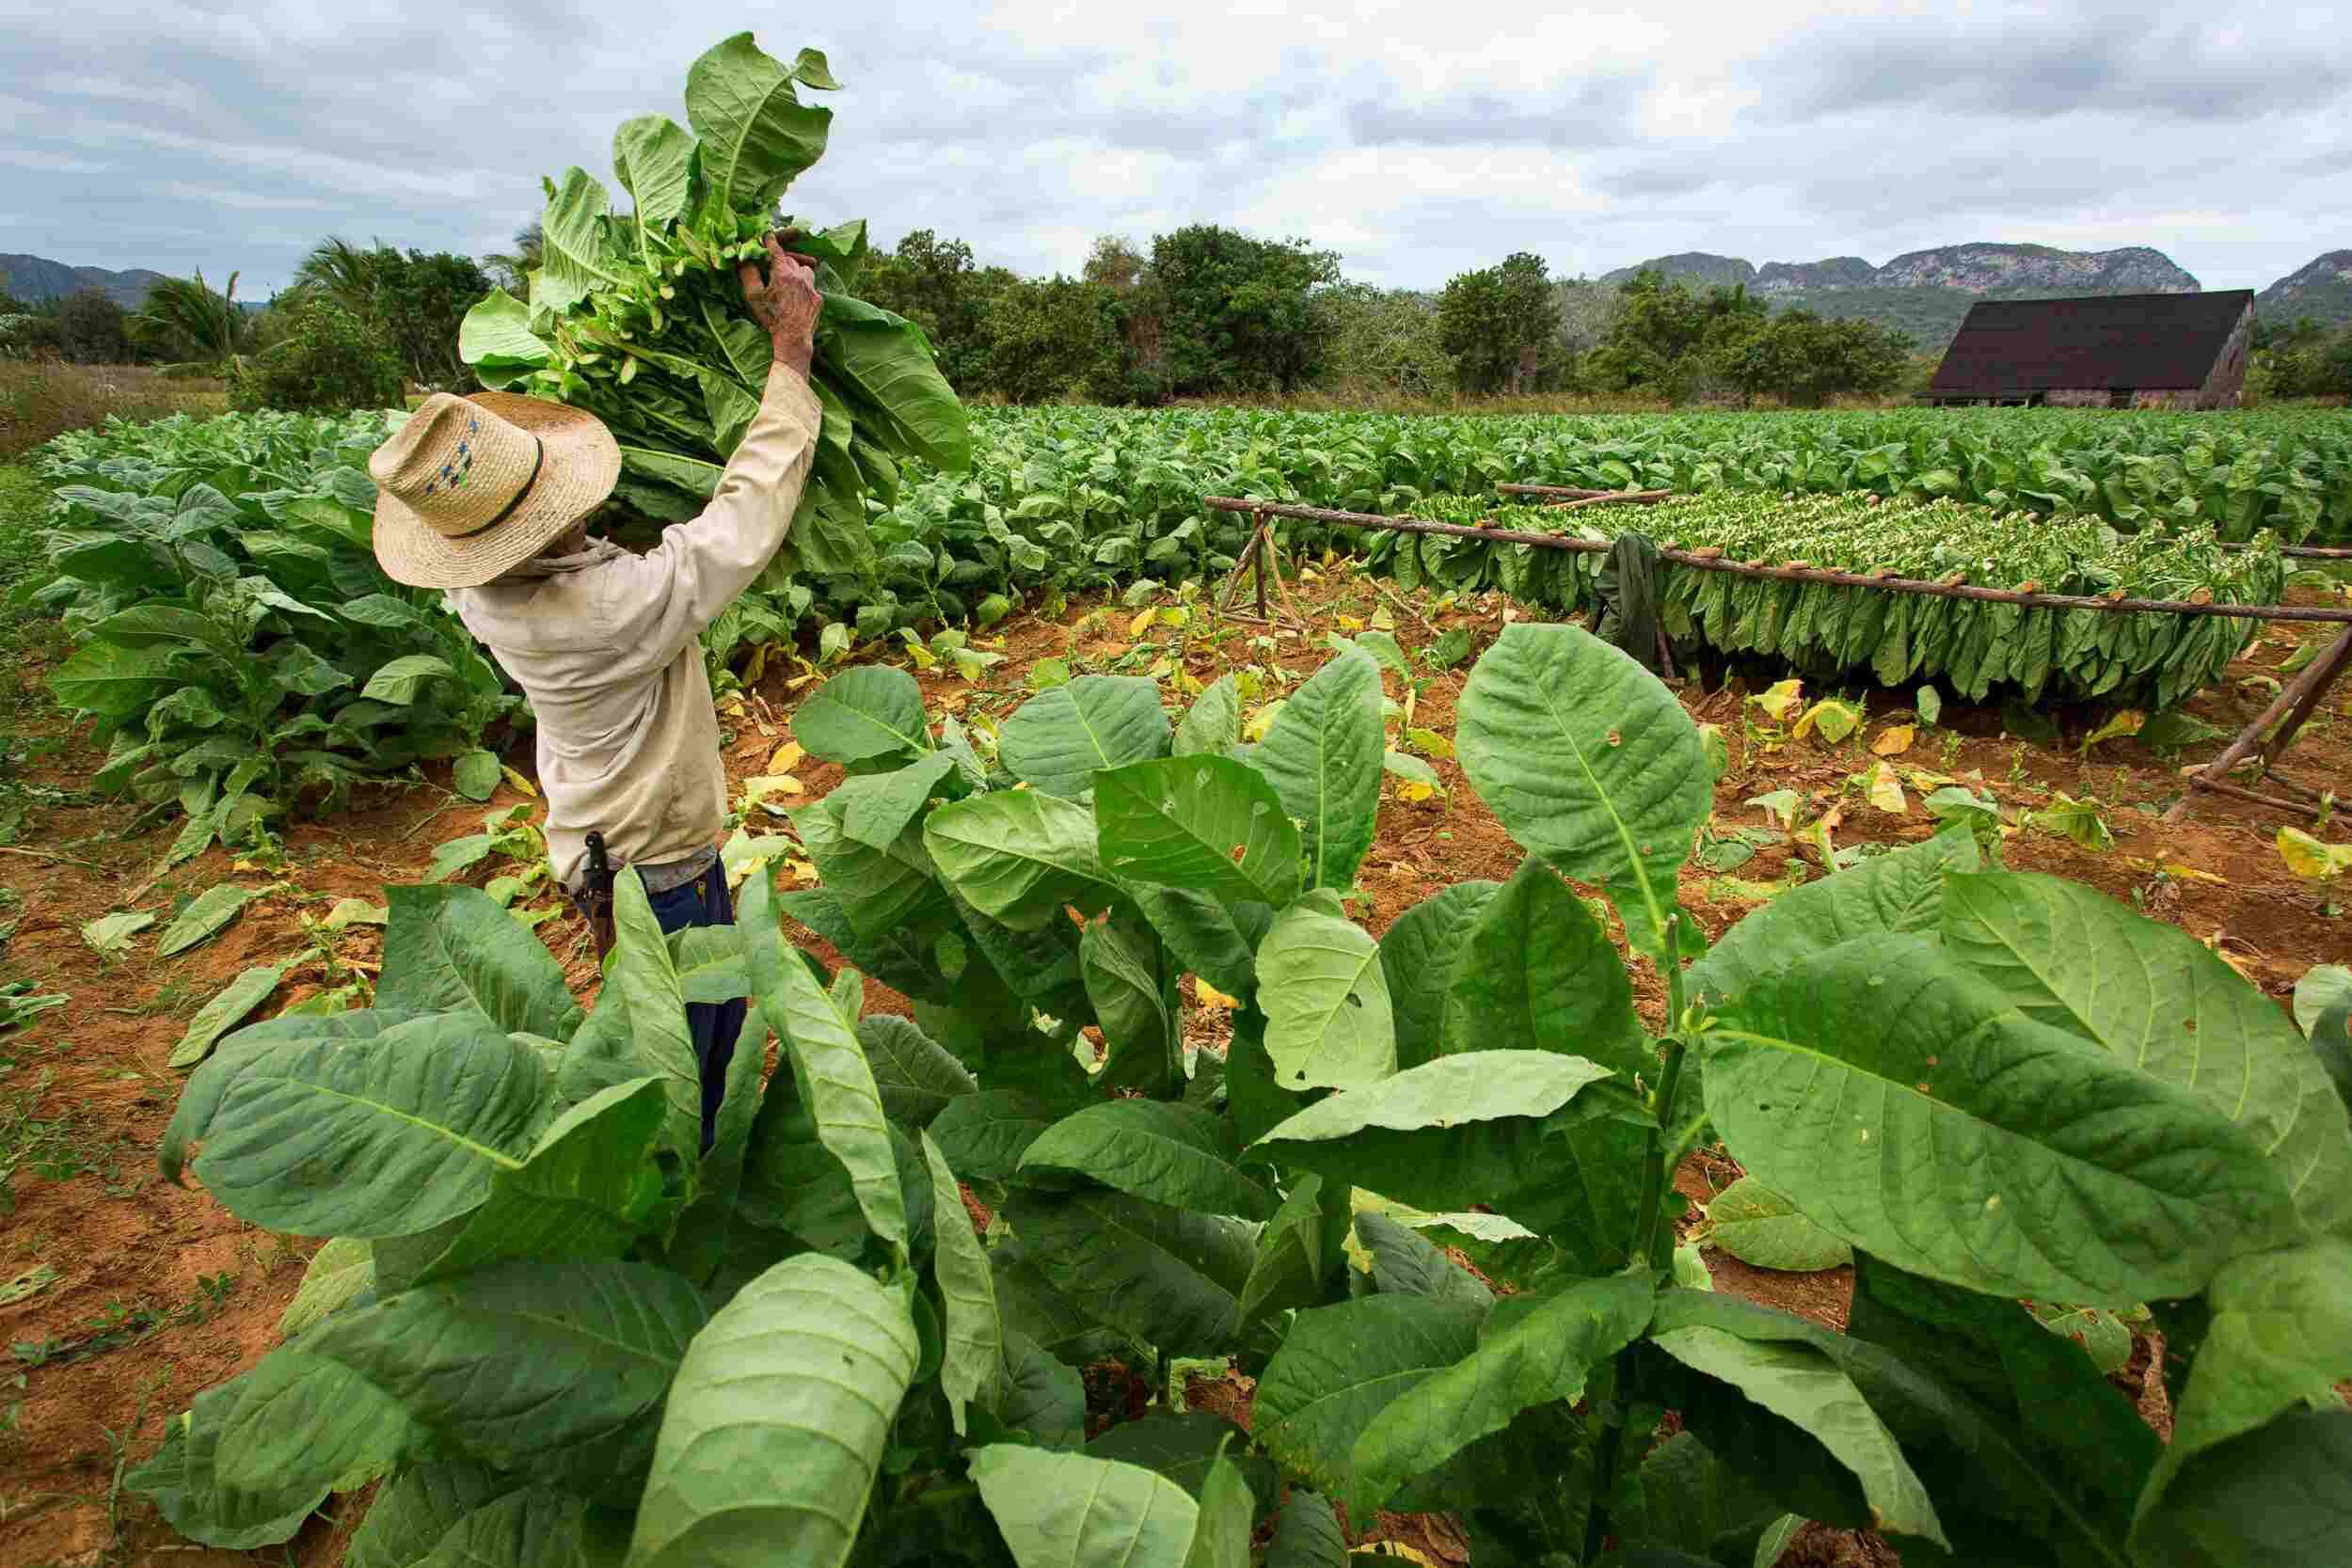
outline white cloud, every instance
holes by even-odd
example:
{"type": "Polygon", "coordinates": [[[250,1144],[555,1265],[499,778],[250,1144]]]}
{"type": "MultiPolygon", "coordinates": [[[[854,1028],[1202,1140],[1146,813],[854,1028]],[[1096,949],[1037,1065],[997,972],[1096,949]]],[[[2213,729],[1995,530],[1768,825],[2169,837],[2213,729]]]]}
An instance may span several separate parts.
{"type": "MultiPolygon", "coordinates": [[[[1986,239],[2161,247],[2212,286],[2261,285],[2346,240],[2334,217],[2352,205],[2352,40],[2325,10],[2246,8],[2222,20],[2185,0],[2006,0],[1926,11],[1861,0],[1562,8],[1524,0],[1436,7],[1398,0],[1239,0],[1222,7],[1063,0],[871,0],[800,21],[756,20],[770,48],[824,47],[842,79],[829,157],[795,190],[792,206],[827,220],[864,214],[885,241],[920,227],[966,239],[981,258],[1030,271],[1075,270],[1092,235],[1211,221],[1312,237],[1369,281],[1422,285],[1520,248],[1588,273],[1685,248],[1790,261],[1986,239]]],[[[603,174],[613,124],[648,109],[677,115],[687,63],[747,17],[721,0],[247,0],[234,8],[153,9],[141,0],[0,1],[13,64],[0,113],[10,203],[40,215],[11,227],[11,247],[103,265],[144,265],[142,233],[183,265],[193,248],[166,230],[210,228],[205,267],[282,279],[304,248],[293,228],[478,251],[534,214],[538,178],[575,163],[603,174]]]]}

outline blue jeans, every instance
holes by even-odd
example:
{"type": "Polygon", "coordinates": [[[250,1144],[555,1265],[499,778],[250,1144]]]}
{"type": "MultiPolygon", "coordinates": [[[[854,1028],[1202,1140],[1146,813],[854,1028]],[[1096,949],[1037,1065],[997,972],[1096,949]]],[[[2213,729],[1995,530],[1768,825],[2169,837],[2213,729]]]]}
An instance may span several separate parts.
{"type": "MultiPolygon", "coordinates": [[[[701,1141],[706,1153],[714,1142],[716,1118],[724,1095],[726,1078],[746,1015],[746,1002],[740,998],[719,1004],[689,1004],[685,1010],[699,1071],[702,1103],[701,1141]]],[[[724,864],[716,863],[700,879],[650,896],[650,907],[664,934],[695,927],[732,925],[733,917],[724,864]]]]}

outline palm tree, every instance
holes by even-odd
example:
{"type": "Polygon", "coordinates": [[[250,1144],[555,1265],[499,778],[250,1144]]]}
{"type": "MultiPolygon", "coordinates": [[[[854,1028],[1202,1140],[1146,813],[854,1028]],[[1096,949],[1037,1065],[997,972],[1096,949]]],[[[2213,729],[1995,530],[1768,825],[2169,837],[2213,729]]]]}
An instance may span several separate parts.
{"type": "Polygon", "coordinates": [[[325,292],[363,322],[375,323],[378,316],[381,272],[378,260],[382,247],[373,250],[362,248],[341,237],[330,236],[312,248],[299,267],[294,279],[295,287],[325,292]]]}
{"type": "Polygon", "coordinates": [[[216,293],[206,285],[199,268],[192,279],[164,278],[151,286],[139,311],[125,323],[144,344],[185,356],[185,363],[166,370],[199,369],[214,374],[227,375],[239,365],[252,339],[252,319],[234,302],[238,273],[231,272],[225,293],[216,293]]]}
{"type": "Polygon", "coordinates": [[[529,275],[542,264],[543,236],[540,221],[533,220],[515,232],[512,252],[489,254],[483,259],[484,264],[501,287],[518,297],[526,296],[529,289],[529,275]]]}

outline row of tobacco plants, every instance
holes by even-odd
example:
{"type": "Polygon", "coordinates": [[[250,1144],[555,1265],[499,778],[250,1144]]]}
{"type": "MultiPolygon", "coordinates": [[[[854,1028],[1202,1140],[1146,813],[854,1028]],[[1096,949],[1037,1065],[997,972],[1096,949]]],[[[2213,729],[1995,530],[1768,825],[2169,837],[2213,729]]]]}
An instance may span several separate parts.
{"type": "Polygon", "coordinates": [[[1383,750],[1380,665],[1360,646],[1339,651],[1247,745],[1230,676],[1172,722],[1149,681],[1089,675],[1033,697],[990,742],[924,712],[911,678],[866,666],[817,688],[794,717],[796,739],[849,776],[792,819],[820,885],[788,893],[755,873],[734,926],[663,940],[632,880],[596,1008],[583,1014],[537,942],[470,890],[396,888],[374,1009],[267,1022],[230,1036],[188,1084],[160,1155],[249,1223],[332,1240],[313,1261],[279,1349],[195,1402],[130,1482],[194,1539],[245,1548],[285,1539],[329,1494],[381,1481],[348,1560],[370,1564],[1339,1564],[1342,1508],[1453,1511],[1478,1562],[1745,1564],[1772,1560],[1800,1519],[1878,1529],[1914,1564],[2334,1565],[2352,1498],[2352,1418],[2331,1387],[2352,1372],[2352,1140],[2345,1106],[2286,1017],[2195,940],[2067,881],[1998,870],[1963,831],[1874,859],[1768,903],[1709,948],[1675,896],[1712,790],[1703,738],[1674,697],[1626,657],[1575,628],[1516,625],[1480,659],[1457,707],[1460,766],[1527,857],[1507,881],[1454,884],[1369,936],[1345,900],[1373,836],[1383,750]],[[1855,1255],[1849,1333],[1717,1295],[1675,1238],[1677,1161],[1712,1141],[1855,1255]],[[2146,1307],[2164,1333],[2175,1425],[2168,1447],[2042,1309],[2146,1307]],[[740,995],[782,1047],[772,1080],[743,1049],[707,1151],[681,1004],[740,995]],[[1154,1372],[1152,1407],[1089,1438],[1080,1367],[1111,1357],[1154,1372]],[[1181,1361],[1228,1357],[1256,1381],[1249,1430],[1174,1400],[1181,1361]],[[1661,1031],[1645,1024],[1612,924],[1669,993],[1661,1031]],[[1193,1048],[1185,1015],[1205,998],[1231,1022],[1224,1050],[1193,1048]],[[913,1019],[864,1012],[866,975],[913,1000],[913,1019]],[[804,928],[847,960],[831,969],[794,944],[804,928]],[[994,1212],[977,1234],[959,1187],[994,1212]]]}
{"type": "MultiPolygon", "coordinates": [[[[421,759],[456,758],[459,788],[485,796],[498,775],[485,743],[516,703],[436,596],[399,587],[377,571],[368,548],[374,492],[364,467],[384,420],[263,415],[116,426],[60,438],[40,458],[55,493],[42,605],[62,614],[77,651],[52,680],[61,703],[99,719],[114,744],[100,783],[187,809],[193,835],[232,831],[296,800],[331,805],[357,781],[404,775],[421,759]]],[[[1230,567],[1251,526],[1247,516],[1203,510],[1202,497],[1226,492],[1369,511],[1470,515],[1459,499],[1518,478],[1621,480],[1552,461],[1562,421],[1056,409],[978,411],[967,471],[949,474],[907,460],[891,504],[873,503],[847,564],[818,572],[806,557],[729,608],[707,637],[715,662],[739,665],[761,644],[802,641],[827,661],[907,629],[993,624],[1014,606],[1152,578],[1197,578],[1230,567]]],[[[2074,617],[1669,574],[1668,617],[1723,647],[1759,649],[1825,676],[1831,666],[2031,690],[2040,681],[2161,705],[2192,690],[2234,646],[2234,622],[2074,617]]],[[[2200,523],[2116,541],[2087,516],[2042,529],[1947,500],[1890,515],[1830,498],[1784,499],[1772,494],[1710,496],[1671,514],[1693,543],[1724,537],[1740,555],[1972,574],[1972,580],[2252,598],[2273,596],[2276,555],[2217,552],[2200,523]]],[[[1371,550],[1399,578],[1456,590],[1493,587],[1565,610],[1588,603],[1596,558],[1296,525],[1295,543],[1371,550]]],[[[2026,410],[1966,418],[1954,428],[1990,433],[2108,429],[2114,420],[2026,410]]],[[[1757,429],[1824,434],[1905,414],[1767,420],[1757,429]]],[[[2333,485],[2344,469],[2299,445],[2296,471],[2333,485]]],[[[2217,440],[2213,422],[2175,424],[2179,440],[2217,440]]],[[[1677,452],[1676,421],[1652,421],[1662,451],[1677,452]]],[[[2267,416],[2282,447],[2303,415],[2267,416]]],[[[1645,466],[1629,483],[1686,482],[1645,466]]],[[[630,536],[627,495],[606,521],[630,536]]],[[[1764,466],[1755,478],[1793,483],[1786,466],[1764,466]]],[[[1925,497],[1886,481],[1869,493],[1925,497]]]]}

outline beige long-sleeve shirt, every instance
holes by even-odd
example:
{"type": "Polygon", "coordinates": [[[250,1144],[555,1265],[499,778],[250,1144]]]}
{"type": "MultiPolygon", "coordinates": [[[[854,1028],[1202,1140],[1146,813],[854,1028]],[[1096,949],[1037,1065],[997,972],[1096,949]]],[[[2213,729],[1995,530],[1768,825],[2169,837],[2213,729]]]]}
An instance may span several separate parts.
{"type": "Polygon", "coordinates": [[[450,591],[449,599],[464,624],[528,695],[536,717],[538,780],[549,805],[546,832],[555,876],[567,886],[578,886],[589,831],[602,832],[612,863],[652,867],[682,860],[715,844],[726,809],[716,715],[698,635],[759,576],[785,538],[811,467],[821,420],[819,403],[802,375],[779,364],[771,371],[760,407],[702,515],[666,529],[660,546],[642,556],[599,540],[580,555],[540,561],[483,587],[450,591]]]}

